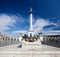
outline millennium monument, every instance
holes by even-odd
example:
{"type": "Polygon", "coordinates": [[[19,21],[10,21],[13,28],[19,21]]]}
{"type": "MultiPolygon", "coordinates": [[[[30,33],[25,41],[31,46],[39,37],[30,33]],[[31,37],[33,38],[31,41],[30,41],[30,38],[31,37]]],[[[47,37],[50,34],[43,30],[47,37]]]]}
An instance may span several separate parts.
{"type": "Polygon", "coordinates": [[[44,35],[41,32],[40,33],[38,33],[38,37],[35,37],[34,33],[33,24],[32,23],[33,23],[33,19],[32,19],[32,8],[31,7],[29,13],[30,14],[30,28],[28,33],[28,35],[25,35],[25,37],[22,36],[22,33],[19,33],[19,36],[17,38],[9,37],[9,36],[4,35],[4,34],[0,33],[0,57],[60,57],[60,48],[56,48],[56,47],[54,47],[53,45],[57,46],[58,45],[60,47],[60,35],[44,35]],[[44,44],[42,44],[42,42],[45,42],[45,45],[44,44]],[[46,45],[47,42],[47,45],[46,45]],[[21,44],[22,44],[22,45],[21,44]],[[50,44],[50,45],[49,45],[50,44]],[[52,46],[51,46],[52,45],[52,46]]]}
{"type": "Polygon", "coordinates": [[[34,35],[34,30],[33,30],[32,8],[31,7],[29,12],[30,18],[29,19],[30,19],[30,28],[28,32],[27,36],[25,35],[25,38],[22,37],[22,34],[20,33],[20,35],[19,35],[19,41],[22,42],[22,48],[29,48],[29,49],[32,49],[33,48],[34,49],[36,47],[40,48],[41,47],[41,41],[43,41],[43,36],[42,33],[39,33],[39,36],[38,37],[35,37],[35,35],[34,35]],[[27,37],[28,36],[28,37],[27,37]]]}

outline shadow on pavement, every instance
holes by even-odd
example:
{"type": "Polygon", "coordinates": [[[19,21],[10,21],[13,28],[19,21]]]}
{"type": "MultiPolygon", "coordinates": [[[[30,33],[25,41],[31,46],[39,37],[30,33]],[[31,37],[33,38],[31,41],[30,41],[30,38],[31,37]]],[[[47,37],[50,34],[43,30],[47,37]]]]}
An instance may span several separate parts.
{"type": "Polygon", "coordinates": [[[17,42],[0,42],[0,47],[11,45],[17,44],[21,44],[19,41],[17,42]]]}

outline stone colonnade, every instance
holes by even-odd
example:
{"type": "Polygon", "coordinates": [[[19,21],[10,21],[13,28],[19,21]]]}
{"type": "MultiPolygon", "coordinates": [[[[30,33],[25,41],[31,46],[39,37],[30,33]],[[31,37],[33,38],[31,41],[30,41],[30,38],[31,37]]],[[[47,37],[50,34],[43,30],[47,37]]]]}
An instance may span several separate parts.
{"type": "Polygon", "coordinates": [[[0,42],[15,42],[20,40],[17,38],[8,36],[1,33],[0,34],[0,42]]]}
{"type": "Polygon", "coordinates": [[[60,42],[60,35],[45,35],[43,38],[44,43],[45,42],[48,42],[52,40],[56,40],[60,42]]]}

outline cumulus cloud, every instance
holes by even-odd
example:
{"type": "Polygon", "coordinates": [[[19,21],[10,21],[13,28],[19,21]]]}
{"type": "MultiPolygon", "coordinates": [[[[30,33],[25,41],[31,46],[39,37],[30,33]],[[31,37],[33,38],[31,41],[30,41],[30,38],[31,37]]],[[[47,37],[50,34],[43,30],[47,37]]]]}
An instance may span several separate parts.
{"type": "MultiPolygon", "coordinates": [[[[56,30],[51,30],[55,27],[50,27],[46,29],[43,28],[46,26],[52,25],[57,26],[57,23],[52,22],[49,20],[41,18],[40,18],[36,20],[34,20],[33,26],[34,34],[36,34],[40,32],[43,32],[45,34],[58,34],[59,31],[60,33],[60,31],[56,30]]],[[[14,31],[12,32],[16,34],[21,33],[28,33],[28,30],[16,30],[18,31],[14,31]]]]}
{"type": "MultiPolygon", "coordinates": [[[[45,26],[54,25],[56,26],[58,24],[48,21],[50,20],[46,20],[42,18],[38,18],[40,19],[37,19],[33,25],[34,33],[36,34],[43,31],[45,32],[47,32],[43,30],[46,30],[44,28],[45,26]]],[[[49,28],[46,29],[49,30],[49,28]]],[[[54,27],[50,28],[51,29],[54,27]]]]}
{"type": "MultiPolygon", "coordinates": [[[[24,23],[28,20],[26,19],[21,16],[22,15],[15,16],[17,15],[10,15],[12,16],[5,14],[0,14],[0,32],[4,32],[8,30],[11,30],[11,27],[17,26],[14,24],[17,24],[19,21],[20,25],[22,23],[24,23]]],[[[33,26],[34,34],[36,34],[40,32],[44,32],[42,33],[47,32],[44,34],[54,34],[54,33],[58,34],[60,31],[60,30],[51,30],[55,27],[50,27],[45,30],[44,28],[45,26],[54,25],[56,27],[58,27],[58,23],[60,22],[56,23],[52,22],[48,19],[39,18],[35,20],[33,17],[33,26]]],[[[28,30],[22,30],[24,29],[20,30],[15,30],[11,32],[7,32],[8,34],[12,33],[10,34],[15,35],[19,33],[26,33],[27,35],[28,30]]],[[[30,21],[28,21],[28,22],[29,22],[30,21]]],[[[22,26],[23,26],[23,25],[22,24],[22,26]]]]}
{"type": "Polygon", "coordinates": [[[16,21],[14,17],[15,16],[10,16],[6,14],[0,14],[0,31],[4,31],[9,29],[11,28],[9,26],[13,27],[14,25],[15,23],[16,25],[16,21]]]}
{"type": "Polygon", "coordinates": [[[0,14],[0,32],[6,33],[6,34],[10,35],[11,33],[11,37],[12,36],[16,35],[17,36],[16,34],[21,33],[26,33],[26,30],[21,29],[23,30],[17,30],[18,26],[16,25],[19,25],[19,22],[21,26],[22,25],[23,27],[22,22],[23,24],[29,21],[26,20],[28,19],[23,18],[20,14],[16,15],[12,15],[11,13],[11,15],[7,14],[0,14]],[[13,31],[12,29],[13,27],[13,31]],[[15,27],[15,31],[14,29],[15,27]]]}
{"type": "MultiPolygon", "coordinates": [[[[41,18],[40,18],[36,20],[34,20],[33,29],[35,34],[36,34],[41,31],[42,31],[44,26],[49,25],[51,23],[47,20],[45,20],[41,18]]],[[[23,33],[27,33],[29,31],[27,30],[16,30],[18,31],[13,31],[13,34],[23,33]]]]}

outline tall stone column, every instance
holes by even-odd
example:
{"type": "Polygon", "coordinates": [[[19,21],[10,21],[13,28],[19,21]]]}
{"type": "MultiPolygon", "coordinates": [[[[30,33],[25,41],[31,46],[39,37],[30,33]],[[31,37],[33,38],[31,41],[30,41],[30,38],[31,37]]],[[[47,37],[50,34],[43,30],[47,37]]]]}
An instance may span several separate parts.
{"type": "Polygon", "coordinates": [[[32,17],[32,9],[31,7],[29,12],[30,16],[30,24],[29,36],[31,35],[32,37],[33,35],[33,28],[32,24],[33,26],[32,22],[33,24],[32,17]]]}

